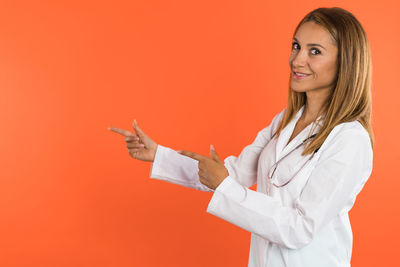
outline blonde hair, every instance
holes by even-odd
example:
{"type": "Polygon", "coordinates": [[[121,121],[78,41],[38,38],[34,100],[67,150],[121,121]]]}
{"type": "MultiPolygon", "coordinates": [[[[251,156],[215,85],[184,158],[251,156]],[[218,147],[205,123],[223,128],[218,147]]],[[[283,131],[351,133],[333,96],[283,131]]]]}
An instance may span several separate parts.
{"type": "MultiPolygon", "coordinates": [[[[302,24],[311,21],[327,29],[336,43],[338,48],[338,70],[334,88],[325,105],[325,114],[322,126],[314,139],[309,142],[302,154],[303,156],[311,153],[320,147],[334,127],[338,124],[358,120],[368,132],[371,140],[372,148],[374,144],[374,137],[370,121],[371,117],[371,84],[372,66],[369,43],[366,34],[359,21],[349,12],[343,9],[336,7],[331,8],[319,8],[312,11],[303,18],[295,29],[294,36],[299,28],[302,24]]],[[[284,116],[277,129],[276,136],[285,128],[302,106],[306,104],[306,93],[292,91],[289,84],[289,91],[287,107],[284,116]]]]}

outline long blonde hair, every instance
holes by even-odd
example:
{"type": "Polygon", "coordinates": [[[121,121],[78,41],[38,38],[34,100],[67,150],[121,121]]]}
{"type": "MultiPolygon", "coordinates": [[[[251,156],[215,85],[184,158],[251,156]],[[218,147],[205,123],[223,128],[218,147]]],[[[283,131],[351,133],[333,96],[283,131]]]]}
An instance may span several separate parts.
{"type": "MultiPolygon", "coordinates": [[[[371,84],[372,66],[369,43],[366,34],[359,21],[349,12],[341,8],[334,7],[332,8],[319,8],[312,11],[303,18],[295,29],[294,36],[301,25],[306,22],[312,21],[328,30],[338,47],[338,69],[336,81],[334,88],[325,105],[325,113],[323,124],[315,138],[308,144],[301,155],[308,155],[321,146],[333,128],[340,123],[358,120],[368,132],[371,140],[372,148],[374,144],[374,136],[370,121],[371,117],[371,84]]],[[[302,106],[306,104],[306,93],[292,91],[289,84],[289,91],[287,107],[284,116],[277,129],[276,136],[285,128],[302,106]]]]}

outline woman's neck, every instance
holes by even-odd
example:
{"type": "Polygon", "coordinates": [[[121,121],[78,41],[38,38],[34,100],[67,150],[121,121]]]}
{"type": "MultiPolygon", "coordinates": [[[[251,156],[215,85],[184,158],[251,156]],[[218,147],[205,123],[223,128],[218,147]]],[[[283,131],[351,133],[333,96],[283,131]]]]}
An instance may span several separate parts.
{"type": "Polygon", "coordinates": [[[325,110],[325,105],[329,95],[328,95],[326,91],[322,91],[318,92],[312,92],[314,93],[307,92],[306,95],[306,102],[304,111],[300,119],[305,123],[309,123],[316,120],[325,110]]]}

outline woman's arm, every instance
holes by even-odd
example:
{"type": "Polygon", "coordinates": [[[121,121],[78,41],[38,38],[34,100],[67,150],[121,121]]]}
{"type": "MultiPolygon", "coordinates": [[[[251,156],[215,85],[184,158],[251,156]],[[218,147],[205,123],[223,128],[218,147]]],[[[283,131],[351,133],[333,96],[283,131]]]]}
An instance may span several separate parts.
{"type": "Polygon", "coordinates": [[[182,155],[170,148],[164,146],[158,145],[157,148],[155,157],[151,167],[150,173],[150,177],[161,180],[180,185],[202,191],[215,192],[212,190],[206,186],[200,183],[198,175],[198,161],[195,160],[182,155]]]}
{"type": "Polygon", "coordinates": [[[341,213],[348,212],[354,204],[356,196],[360,192],[372,172],[372,150],[369,137],[366,131],[361,126],[339,131],[338,125],[332,132],[330,138],[328,137],[320,151],[320,157],[301,194],[295,201],[293,206],[283,206],[280,201],[262,193],[250,190],[237,182],[238,178],[230,175],[217,187],[209,204],[207,211],[244,229],[282,246],[293,249],[301,248],[311,242],[320,229],[341,213]]]}
{"type": "MultiPolygon", "coordinates": [[[[173,149],[163,146],[158,145],[157,151],[150,172],[150,177],[181,185],[203,191],[215,192],[201,183],[200,184],[198,173],[198,161],[180,154],[173,149]]],[[[281,118],[284,111],[283,111],[274,117],[270,125],[258,132],[258,133],[253,143],[244,148],[238,157],[234,156],[227,157],[224,161],[224,165],[228,170],[229,174],[236,178],[238,183],[246,187],[253,186],[256,182],[258,158],[262,150],[271,138],[273,129],[275,129],[281,118]]]]}

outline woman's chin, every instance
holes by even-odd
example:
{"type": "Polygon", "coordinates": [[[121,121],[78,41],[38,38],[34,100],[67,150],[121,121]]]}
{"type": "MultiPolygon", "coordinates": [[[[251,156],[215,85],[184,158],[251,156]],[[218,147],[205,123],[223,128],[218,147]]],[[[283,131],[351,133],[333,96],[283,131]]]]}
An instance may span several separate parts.
{"type": "Polygon", "coordinates": [[[293,92],[302,93],[306,92],[308,90],[304,88],[292,87],[291,88],[291,89],[293,92]]]}

